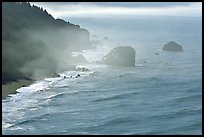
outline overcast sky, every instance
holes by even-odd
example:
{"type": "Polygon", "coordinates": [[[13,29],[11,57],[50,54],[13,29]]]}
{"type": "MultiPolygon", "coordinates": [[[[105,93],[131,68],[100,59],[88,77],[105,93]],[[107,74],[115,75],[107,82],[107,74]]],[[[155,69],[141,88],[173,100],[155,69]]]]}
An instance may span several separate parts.
{"type": "Polygon", "coordinates": [[[71,16],[78,17],[109,17],[118,16],[116,17],[125,16],[136,16],[138,15],[143,16],[147,15],[152,16],[159,16],[157,15],[164,16],[202,16],[202,3],[200,2],[31,2],[31,6],[33,4],[44,8],[45,9],[56,18],[63,17],[73,17],[71,16]]]}

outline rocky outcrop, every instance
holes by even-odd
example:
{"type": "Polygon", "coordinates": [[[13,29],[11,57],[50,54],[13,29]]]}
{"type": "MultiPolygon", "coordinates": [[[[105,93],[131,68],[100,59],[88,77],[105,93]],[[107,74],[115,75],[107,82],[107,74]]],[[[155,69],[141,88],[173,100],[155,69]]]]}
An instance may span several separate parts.
{"type": "Polygon", "coordinates": [[[162,49],[164,51],[183,51],[183,50],[182,46],[173,41],[168,42],[167,45],[166,43],[162,49]]]}
{"type": "Polygon", "coordinates": [[[129,46],[128,47],[118,46],[120,47],[116,47],[110,51],[107,55],[102,58],[102,63],[104,64],[118,66],[123,66],[127,67],[130,66],[135,66],[135,56],[136,52],[135,52],[134,48],[133,48],[129,46]]]}
{"type": "Polygon", "coordinates": [[[50,76],[54,78],[56,77],[60,77],[60,75],[59,74],[55,72],[56,73],[54,73],[50,76]]]}

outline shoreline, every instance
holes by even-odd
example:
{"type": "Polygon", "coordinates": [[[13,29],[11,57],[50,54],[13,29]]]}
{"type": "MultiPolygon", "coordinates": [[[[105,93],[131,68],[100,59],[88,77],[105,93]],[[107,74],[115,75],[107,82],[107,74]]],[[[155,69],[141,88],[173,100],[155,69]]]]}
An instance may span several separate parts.
{"type": "Polygon", "coordinates": [[[33,80],[29,80],[21,79],[19,80],[14,82],[10,82],[5,84],[2,84],[2,99],[4,99],[10,94],[15,94],[18,92],[16,91],[19,87],[20,88],[24,86],[28,86],[30,85],[35,81],[33,80]]]}
{"type": "MultiPolygon", "coordinates": [[[[16,90],[22,87],[26,87],[32,84],[36,81],[42,80],[46,77],[42,77],[34,80],[33,78],[25,79],[20,79],[16,81],[9,82],[4,84],[2,84],[2,100],[6,98],[8,95],[12,94],[16,94],[17,92],[16,90]]],[[[74,70],[71,66],[71,70],[80,71],[78,70],[83,71],[87,71],[86,68],[81,67],[80,69],[80,67],[78,68],[74,67],[74,70]]],[[[47,78],[53,78],[61,76],[57,73],[53,73],[50,77],[47,78]]]]}

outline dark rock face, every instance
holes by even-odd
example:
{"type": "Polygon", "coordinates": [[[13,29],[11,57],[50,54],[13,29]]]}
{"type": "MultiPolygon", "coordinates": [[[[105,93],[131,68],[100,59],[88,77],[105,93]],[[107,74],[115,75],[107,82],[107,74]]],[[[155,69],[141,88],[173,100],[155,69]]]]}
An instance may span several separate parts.
{"type": "Polygon", "coordinates": [[[54,73],[50,76],[54,78],[56,77],[60,77],[60,75],[55,72],[56,73],[54,73]]]}
{"type": "Polygon", "coordinates": [[[117,47],[111,50],[107,55],[102,58],[102,63],[105,64],[109,65],[129,67],[130,66],[135,66],[135,56],[136,52],[135,52],[134,48],[130,47],[131,46],[125,47],[120,46],[118,47],[117,47]]]}
{"type": "Polygon", "coordinates": [[[162,49],[164,51],[183,51],[183,50],[182,46],[173,41],[168,42],[167,45],[166,43],[162,49]]]}

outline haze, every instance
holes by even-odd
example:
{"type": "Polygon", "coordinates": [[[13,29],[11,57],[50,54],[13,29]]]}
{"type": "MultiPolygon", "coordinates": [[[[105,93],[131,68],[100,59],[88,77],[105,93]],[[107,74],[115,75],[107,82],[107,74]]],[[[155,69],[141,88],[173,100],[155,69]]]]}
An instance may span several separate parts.
{"type": "Polygon", "coordinates": [[[85,2],[87,3],[79,2],[64,2],[60,3],[56,2],[51,2],[47,3],[43,2],[33,2],[30,4],[33,4],[46,8],[48,12],[52,14],[55,18],[65,17],[69,16],[70,17],[74,16],[75,17],[124,17],[133,16],[202,16],[202,3],[200,2],[147,2],[149,3],[141,2],[125,2],[127,3],[121,2],[85,2]]]}

